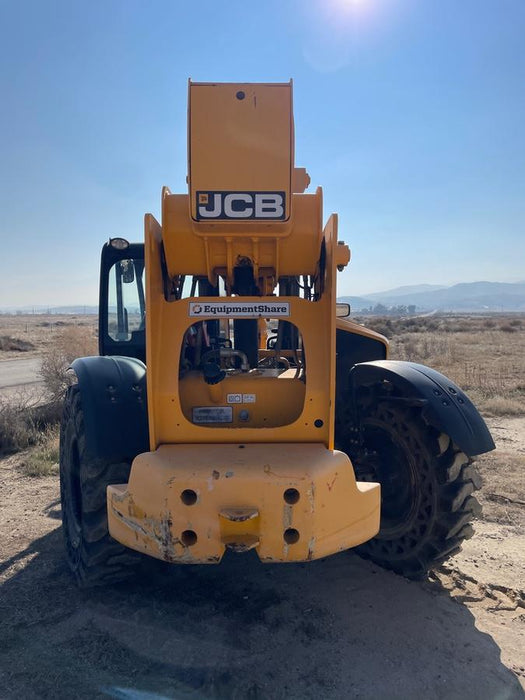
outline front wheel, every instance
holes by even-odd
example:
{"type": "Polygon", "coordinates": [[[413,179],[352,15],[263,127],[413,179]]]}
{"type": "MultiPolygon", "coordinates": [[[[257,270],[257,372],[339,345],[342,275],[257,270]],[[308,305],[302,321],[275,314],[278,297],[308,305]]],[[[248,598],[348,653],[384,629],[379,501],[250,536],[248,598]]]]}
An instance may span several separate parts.
{"type": "Polygon", "coordinates": [[[471,494],[480,487],[481,481],[468,456],[461,452],[446,434],[438,432],[424,422],[420,408],[384,401],[370,407],[361,420],[362,439],[360,445],[348,447],[358,481],[378,481],[381,485],[381,521],[378,535],[358,548],[359,553],[384,567],[411,578],[419,578],[435,565],[458,551],[462,542],[473,535],[471,522],[481,511],[479,504],[471,494]]]}
{"type": "Polygon", "coordinates": [[[62,509],[62,524],[68,563],[80,587],[87,587],[117,581],[128,577],[141,559],[140,555],[124,547],[109,536],[108,530],[106,489],[109,484],[128,482],[130,466],[127,462],[113,462],[88,456],[86,452],[84,419],[79,388],[76,384],[69,388],[65,397],[60,436],[60,485],[62,509]]]}

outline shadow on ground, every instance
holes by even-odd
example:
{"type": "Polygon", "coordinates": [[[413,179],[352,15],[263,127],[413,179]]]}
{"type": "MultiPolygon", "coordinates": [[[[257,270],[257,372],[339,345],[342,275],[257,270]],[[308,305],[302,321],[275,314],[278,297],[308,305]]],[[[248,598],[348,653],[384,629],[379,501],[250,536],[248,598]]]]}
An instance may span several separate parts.
{"type": "MultiPolygon", "coordinates": [[[[76,589],[63,561],[61,529],[57,528],[0,566],[0,574],[10,572],[0,591],[0,683],[3,698],[128,698],[150,700],[165,698],[230,698],[235,699],[284,698],[466,698],[508,700],[525,697],[515,677],[500,661],[500,650],[491,637],[478,631],[470,611],[430,585],[410,582],[347,553],[305,565],[261,565],[255,555],[228,556],[219,567],[170,567],[149,560],[140,575],[131,583],[85,592],[76,589]]],[[[56,517],[55,504],[50,504],[49,517],[56,517]]]]}

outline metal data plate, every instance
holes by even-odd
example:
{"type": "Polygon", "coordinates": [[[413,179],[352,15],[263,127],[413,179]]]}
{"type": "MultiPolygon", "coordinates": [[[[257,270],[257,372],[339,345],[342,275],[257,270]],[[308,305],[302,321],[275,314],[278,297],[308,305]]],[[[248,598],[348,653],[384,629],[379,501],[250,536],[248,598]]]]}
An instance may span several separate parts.
{"type": "Polygon", "coordinates": [[[194,407],[192,410],[192,415],[193,423],[199,424],[220,423],[231,423],[233,420],[233,410],[231,406],[212,406],[210,407],[194,407]]]}

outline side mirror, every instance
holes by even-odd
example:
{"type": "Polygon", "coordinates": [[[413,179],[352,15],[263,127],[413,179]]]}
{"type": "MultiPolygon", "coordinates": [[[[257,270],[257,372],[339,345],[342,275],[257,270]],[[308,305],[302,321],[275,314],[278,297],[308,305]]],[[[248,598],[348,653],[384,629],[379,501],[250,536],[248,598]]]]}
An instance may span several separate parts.
{"type": "Polygon", "coordinates": [[[135,278],[134,272],[133,261],[124,259],[119,262],[120,270],[122,277],[122,282],[128,284],[134,282],[135,278]]]}
{"type": "Polygon", "coordinates": [[[349,316],[350,316],[351,310],[350,304],[346,303],[338,303],[340,302],[336,303],[336,317],[341,318],[345,318],[349,316]]]}

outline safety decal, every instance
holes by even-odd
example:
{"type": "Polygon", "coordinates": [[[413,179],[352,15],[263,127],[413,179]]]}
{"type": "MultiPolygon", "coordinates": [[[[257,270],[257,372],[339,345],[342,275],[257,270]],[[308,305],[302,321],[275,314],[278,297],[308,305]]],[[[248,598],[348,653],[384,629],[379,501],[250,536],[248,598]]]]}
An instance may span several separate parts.
{"type": "Polygon", "coordinates": [[[256,394],[229,393],[227,396],[227,403],[229,404],[256,403],[256,394]]]}

